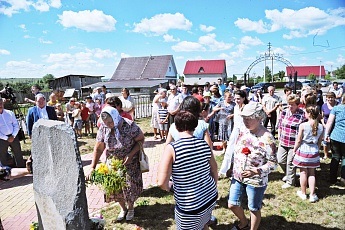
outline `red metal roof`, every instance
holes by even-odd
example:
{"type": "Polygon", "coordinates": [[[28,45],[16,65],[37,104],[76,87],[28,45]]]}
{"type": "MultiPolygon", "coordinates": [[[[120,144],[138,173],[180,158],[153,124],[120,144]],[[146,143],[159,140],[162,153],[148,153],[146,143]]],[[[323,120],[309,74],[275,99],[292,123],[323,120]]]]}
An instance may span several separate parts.
{"type": "MultiPolygon", "coordinates": [[[[298,71],[297,72],[298,77],[309,76],[310,74],[314,74],[315,76],[319,76],[320,72],[320,66],[294,66],[294,70],[290,67],[286,67],[286,75],[289,76],[290,72],[294,77],[294,71],[298,71]]],[[[324,66],[321,66],[321,76],[325,76],[325,70],[324,66]]]]}
{"type": "Polygon", "coordinates": [[[187,61],[186,64],[184,71],[184,75],[193,74],[221,74],[225,72],[225,60],[198,60],[196,61],[187,61]],[[199,71],[202,70],[204,71],[199,71]]]}

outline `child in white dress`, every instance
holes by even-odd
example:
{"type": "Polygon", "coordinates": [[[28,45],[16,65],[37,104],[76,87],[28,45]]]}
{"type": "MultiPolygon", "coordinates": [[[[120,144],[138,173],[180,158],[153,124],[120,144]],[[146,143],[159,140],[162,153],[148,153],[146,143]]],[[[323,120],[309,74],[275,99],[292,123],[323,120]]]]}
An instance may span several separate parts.
{"type": "Polygon", "coordinates": [[[293,160],[293,164],[300,169],[300,180],[301,190],[297,191],[297,195],[304,200],[306,199],[306,192],[307,184],[309,184],[309,188],[310,192],[309,201],[311,202],[315,202],[319,199],[315,193],[315,168],[320,167],[320,161],[319,148],[322,140],[323,134],[323,126],[318,122],[319,110],[316,105],[311,105],[306,108],[305,116],[309,120],[303,123],[299,126],[299,130],[297,139],[295,143],[294,150],[295,155],[293,160]]]}

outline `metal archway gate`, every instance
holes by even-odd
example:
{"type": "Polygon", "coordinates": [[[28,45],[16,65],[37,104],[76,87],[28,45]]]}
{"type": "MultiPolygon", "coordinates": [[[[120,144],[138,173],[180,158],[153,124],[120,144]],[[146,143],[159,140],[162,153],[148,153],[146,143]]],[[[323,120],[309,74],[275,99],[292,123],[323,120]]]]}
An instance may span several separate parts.
{"type": "MultiPolygon", "coordinates": [[[[265,55],[262,55],[253,62],[250,64],[245,73],[244,78],[245,79],[244,82],[246,85],[247,76],[249,80],[250,72],[254,66],[261,62],[268,60],[274,61],[272,60],[275,60],[283,63],[289,68],[287,68],[289,73],[285,73],[289,76],[290,76],[290,81],[295,71],[294,67],[291,62],[284,58],[283,57],[282,55],[278,54],[270,54],[272,53],[266,54],[265,52],[265,55]]],[[[273,75],[273,71],[272,69],[272,73],[273,75]]],[[[266,66],[265,67],[266,69],[266,66]]]]}

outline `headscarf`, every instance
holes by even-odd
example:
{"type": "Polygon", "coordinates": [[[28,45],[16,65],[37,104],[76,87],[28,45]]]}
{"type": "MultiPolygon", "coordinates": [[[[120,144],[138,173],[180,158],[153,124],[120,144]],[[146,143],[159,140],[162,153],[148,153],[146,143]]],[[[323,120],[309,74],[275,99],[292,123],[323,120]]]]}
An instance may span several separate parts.
{"type": "MultiPolygon", "coordinates": [[[[102,110],[102,112],[107,112],[111,116],[114,123],[115,135],[117,140],[119,139],[120,135],[118,127],[122,118],[117,109],[116,109],[111,106],[105,106],[102,110]]],[[[102,121],[105,126],[107,127],[104,123],[103,121],[102,121]]]]}

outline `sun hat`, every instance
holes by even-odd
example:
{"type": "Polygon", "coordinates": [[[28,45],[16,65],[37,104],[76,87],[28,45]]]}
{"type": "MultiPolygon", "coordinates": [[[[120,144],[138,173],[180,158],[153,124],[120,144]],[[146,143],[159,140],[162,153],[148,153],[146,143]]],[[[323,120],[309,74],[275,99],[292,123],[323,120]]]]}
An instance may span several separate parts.
{"type": "Polygon", "coordinates": [[[247,116],[245,117],[251,116],[256,113],[259,112],[263,111],[263,108],[261,104],[260,103],[251,101],[252,102],[250,102],[244,106],[241,112],[240,113],[241,116],[247,116]]]}
{"type": "Polygon", "coordinates": [[[212,96],[210,91],[207,91],[203,92],[203,97],[211,97],[212,96]]]}
{"type": "Polygon", "coordinates": [[[113,93],[108,93],[107,92],[106,97],[105,99],[109,99],[108,98],[117,96],[117,94],[113,93]]]}

